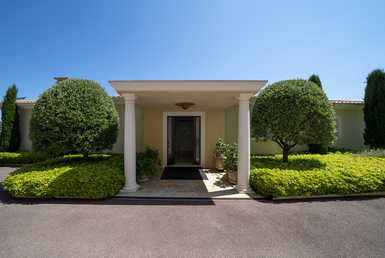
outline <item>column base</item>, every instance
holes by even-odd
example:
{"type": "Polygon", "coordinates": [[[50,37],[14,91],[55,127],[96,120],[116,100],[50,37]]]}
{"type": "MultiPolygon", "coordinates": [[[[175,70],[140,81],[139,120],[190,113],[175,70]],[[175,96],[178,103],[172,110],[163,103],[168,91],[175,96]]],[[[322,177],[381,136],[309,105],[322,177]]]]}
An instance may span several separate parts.
{"type": "Polygon", "coordinates": [[[238,185],[234,186],[235,190],[236,190],[240,193],[255,193],[251,187],[249,186],[250,187],[241,186],[237,184],[238,185]]]}
{"type": "Polygon", "coordinates": [[[131,186],[126,186],[126,185],[119,191],[121,192],[135,192],[139,189],[140,185],[136,184],[131,186]]]}

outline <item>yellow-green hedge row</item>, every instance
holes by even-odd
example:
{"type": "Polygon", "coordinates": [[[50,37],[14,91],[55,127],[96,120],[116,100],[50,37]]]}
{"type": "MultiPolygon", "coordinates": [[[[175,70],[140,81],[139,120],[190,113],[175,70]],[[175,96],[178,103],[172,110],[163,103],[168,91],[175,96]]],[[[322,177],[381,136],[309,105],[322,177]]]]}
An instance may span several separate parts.
{"type": "Polygon", "coordinates": [[[288,163],[282,163],[282,155],[252,156],[251,161],[251,167],[250,184],[254,190],[266,196],[272,197],[287,196],[303,196],[333,194],[342,194],[346,195],[351,194],[385,191],[385,159],[376,157],[361,157],[351,153],[344,154],[339,153],[324,155],[290,155],[288,163]]]}
{"type": "Polygon", "coordinates": [[[52,159],[35,164],[22,167],[11,173],[2,184],[4,188],[14,195],[21,195],[41,197],[61,197],[65,196],[74,197],[97,198],[105,198],[113,196],[120,190],[124,183],[124,172],[121,167],[123,163],[123,155],[113,154],[94,154],[89,156],[89,161],[82,160],[82,155],[69,155],[64,157],[52,159]]]}
{"type": "Polygon", "coordinates": [[[32,152],[28,151],[22,151],[20,152],[0,152],[0,165],[3,164],[31,164],[39,162],[46,160],[45,156],[38,155],[32,152]]]}

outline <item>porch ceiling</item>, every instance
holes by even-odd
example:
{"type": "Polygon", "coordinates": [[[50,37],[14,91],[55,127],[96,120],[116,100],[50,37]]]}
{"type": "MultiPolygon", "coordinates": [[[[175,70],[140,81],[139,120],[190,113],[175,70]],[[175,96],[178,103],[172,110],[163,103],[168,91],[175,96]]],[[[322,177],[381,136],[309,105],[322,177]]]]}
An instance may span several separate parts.
{"type": "Polygon", "coordinates": [[[116,90],[118,94],[134,94],[139,97],[136,101],[137,105],[145,109],[182,110],[181,107],[174,105],[179,102],[193,102],[196,106],[191,106],[188,111],[199,110],[216,110],[225,109],[239,103],[235,97],[242,93],[251,94],[257,94],[266,84],[267,80],[242,80],[232,81],[224,80],[222,81],[109,81],[110,85],[116,90]]]}

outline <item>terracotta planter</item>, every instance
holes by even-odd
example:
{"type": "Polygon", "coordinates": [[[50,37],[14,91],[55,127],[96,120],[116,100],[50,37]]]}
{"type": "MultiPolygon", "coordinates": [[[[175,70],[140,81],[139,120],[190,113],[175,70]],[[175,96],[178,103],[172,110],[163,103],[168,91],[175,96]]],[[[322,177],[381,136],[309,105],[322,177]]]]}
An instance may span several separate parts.
{"type": "Polygon", "coordinates": [[[237,171],[228,171],[228,174],[229,182],[233,184],[237,184],[237,171]]]}
{"type": "Polygon", "coordinates": [[[215,166],[217,170],[223,171],[224,170],[223,166],[224,168],[224,159],[226,158],[222,157],[220,158],[215,158],[216,162],[216,165],[215,166]]]}

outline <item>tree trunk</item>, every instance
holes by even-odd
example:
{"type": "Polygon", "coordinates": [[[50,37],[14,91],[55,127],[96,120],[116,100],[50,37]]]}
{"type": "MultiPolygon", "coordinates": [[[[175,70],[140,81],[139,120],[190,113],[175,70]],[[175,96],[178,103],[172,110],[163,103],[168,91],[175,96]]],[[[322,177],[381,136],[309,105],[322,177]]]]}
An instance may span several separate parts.
{"type": "Polygon", "coordinates": [[[88,160],[88,152],[84,152],[83,154],[83,158],[84,160],[88,160]]]}
{"type": "Polygon", "coordinates": [[[288,162],[288,157],[290,148],[286,147],[284,148],[283,149],[283,162],[288,162]]]}

